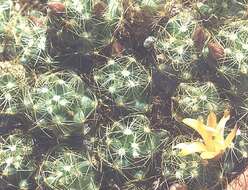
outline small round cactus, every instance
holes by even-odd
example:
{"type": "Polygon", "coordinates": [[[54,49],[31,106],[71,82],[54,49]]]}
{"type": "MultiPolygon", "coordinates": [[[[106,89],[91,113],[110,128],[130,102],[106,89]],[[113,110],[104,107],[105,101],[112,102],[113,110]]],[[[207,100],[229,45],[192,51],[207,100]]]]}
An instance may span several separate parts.
{"type": "Polygon", "coordinates": [[[30,189],[31,176],[35,170],[34,160],[32,160],[32,152],[34,144],[32,138],[26,135],[25,136],[20,133],[13,133],[6,137],[0,137],[0,165],[1,175],[0,173],[1,178],[0,180],[1,188],[6,189],[10,188],[25,189],[30,189]]]}
{"type": "Polygon", "coordinates": [[[62,0],[59,2],[49,2],[48,4],[51,11],[49,15],[48,24],[49,31],[48,34],[48,40],[52,45],[51,49],[51,53],[59,56],[62,54],[68,54],[79,53],[84,55],[94,51],[95,49],[99,49],[105,45],[111,38],[111,33],[109,28],[104,25],[105,21],[95,15],[94,14],[94,8],[95,2],[92,0],[62,0]],[[57,10],[59,6],[61,9],[57,10]]]}
{"type": "Polygon", "coordinates": [[[22,64],[30,66],[32,68],[39,68],[41,67],[48,69],[55,65],[54,60],[50,57],[49,56],[47,52],[47,38],[46,36],[47,32],[47,28],[45,25],[45,18],[41,15],[34,16],[29,18],[28,17],[24,17],[26,24],[19,24],[18,22],[18,27],[22,28],[22,32],[18,40],[20,42],[18,46],[22,47],[21,48],[18,58],[22,64]],[[31,18],[40,19],[41,24],[39,24],[35,23],[34,19],[32,20],[31,18]]]}
{"type": "Polygon", "coordinates": [[[228,79],[229,82],[233,82],[238,80],[240,76],[248,74],[247,54],[248,50],[247,42],[248,31],[247,33],[248,23],[245,21],[237,21],[222,27],[219,32],[216,36],[216,41],[209,44],[208,46],[210,54],[217,60],[217,69],[218,73],[228,79]]]}
{"type": "Polygon", "coordinates": [[[48,66],[53,65],[48,63],[45,55],[46,43],[46,36],[45,17],[41,14],[35,11],[34,15],[28,15],[24,16],[20,14],[20,10],[16,10],[16,9],[13,5],[8,7],[10,8],[2,13],[0,17],[1,22],[0,27],[0,55],[2,55],[3,59],[7,60],[17,58],[19,62],[30,66],[35,66],[42,65],[48,66]]]}
{"type": "Polygon", "coordinates": [[[177,143],[188,141],[192,141],[192,137],[181,135],[179,135],[170,143],[163,149],[162,162],[162,174],[166,182],[173,183],[178,183],[186,184],[191,189],[213,189],[218,188],[224,184],[226,177],[224,171],[220,162],[213,160],[208,161],[202,160],[197,154],[180,157],[178,150],[174,148],[177,143]]]}
{"type": "Polygon", "coordinates": [[[104,16],[104,19],[108,24],[111,28],[114,28],[117,24],[121,18],[123,10],[122,2],[118,0],[107,0],[107,4],[106,9],[103,16],[104,16]]]}
{"type": "Polygon", "coordinates": [[[166,24],[161,26],[159,32],[157,36],[155,36],[157,39],[155,45],[155,49],[157,53],[158,67],[159,70],[169,75],[174,75],[180,79],[184,81],[188,81],[192,79],[193,72],[196,68],[195,69],[195,65],[202,50],[205,45],[205,42],[208,40],[207,33],[203,28],[199,22],[194,18],[194,14],[190,11],[185,10],[170,19],[166,24]]]}
{"type": "Polygon", "coordinates": [[[161,165],[162,172],[162,176],[164,176],[165,180],[167,180],[171,182],[176,182],[178,181],[182,183],[185,183],[192,180],[196,179],[200,174],[200,170],[202,166],[201,160],[199,156],[197,155],[190,155],[186,157],[181,157],[177,154],[180,153],[175,149],[174,148],[175,145],[181,142],[188,141],[190,140],[190,138],[185,136],[177,136],[173,141],[166,145],[167,146],[163,149],[162,162],[162,167],[161,165]]]}
{"type": "Polygon", "coordinates": [[[17,43],[16,40],[17,37],[15,37],[16,31],[19,29],[16,29],[17,25],[16,24],[17,22],[23,20],[19,15],[15,13],[13,3],[12,1],[1,1],[0,10],[0,55],[1,61],[3,61],[11,59],[17,55],[18,50],[20,50],[20,48],[17,43]],[[13,17],[16,16],[14,20],[13,17]]]}
{"type": "Polygon", "coordinates": [[[103,152],[98,156],[105,162],[114,169],[118,171],[123,175],[128,178],[133,179],[143,179],[145,175],[149,168],[149,164],[155,153],[157,152],[160,145],[168,140],[168,134],[166,131],[162,131],[158,132],[152,129],[151,130],[149,119],[143,115],[131,115],[133,116],[128,116],[119,121],[114,122],[112,125],[106,128],[105,136],[102,140],[103,143],[99,145],[100,149],[98,152],[103,152]]]}
{"type": "Polygon", "coordinates": [[[199,24],[198,25],[198,21],[195,20],[193,15],[190,12],[184,11],[169,19],[165,26],[161,26],[162,30],[159,34],[156,46],[157,50],[168,57],[171,61],[173,63],[176,65],[181,67],[186,64],[189,64],[196,61],[197,59],[197,52],[195,47],[194,46],[194,42],[192,38],[194,32],[199,24]]]}
{"type": "Polygon", "coordinates": [[[97,85],[97,88],[106,93],[107,93],[107,96],[111,97],[117,106],[124,107],[130,110],[145,112],[149,109],[148,101],[146,95],[149,91],[150,84],[151,80],[151,76],[150,71],[145,68],[134,58],[130,56],[124,56],[119,58],[113,59],[109,59],[106,65],[101,68],[95,70],[94,75],[94,79],[97,85]]]}
{"type": "Polygon", "coordinates": [[[25,74],[25,70],[22,65],[19,64],[14,62],[0,62],[0,70],[1,68],[0,75],[0,113],[3,114],[14,114],[21,113],[23,110],[22,101],[24,93],[26,86],[25,74]]]}
{"type": "Polygon", "coordinates": [[[80,77],[74,73],[70,72],[58,72],[56,73],[47,73],[40,75],[37,81],[35,87],[31,91],[24,101],[28,114],[34,121],[39,127],[44,128],[50,129],[59,137],[64,137],[70,135],[74,133],[83,133],[83,127],[82,125],[96,108],[97,106],[97,101],[94,95],[86,88],[85,84],[80,77]]]}
{"type": "Polygon", "coordinates": [[[174,100],[173,108],[172,112],[174,117],[184,117],[182,118],[190,117],[194,117],[196,118],[202,116],[207,116],[210,111],[212,111],[218,114],[222,113],[226,105],[227,108],[228,104],[220,98],[220,96],[218,90],[215,85],[211,82],[205,82],[203,83],[197,82],[193,83],[180,83],[173,98],[174,100]]]}
{"type": "Polygon", "coordinates": [[[39,169],[39,173],[36,179],[38,184],[41,186],[45,186],[50,188],[54,190],[95,190],[99,189],[95,181],[94,176],[95,176],[92,162],[89,158],[81,153],[74,152],[68,149],[63,147],[64,148],[59,149],[47,155],[40,168],[39,169]]]}
{"type": "Polygon", "coordinates": [[[237,0],[231,1],[233,0],[228,1],[224,0],[209,0],[207,1],[200,1],[195,4],[195,6],[196,8],[204,19],[208,19],[212,17],[224,18],[225,17],[237,16],[242,17],[246,12],[247,0],[237,0]]]}
{"type": "Polygon", "coordinates": [[[235,140],[232,144],[229,151],[226,153],[224,159],[223,158],[224,164],[222,164],[226,166],[226,172],[229,172],[233,170],[237,165],[243,161],[248,158],[248,140],[247,135],[248,131],[247,124],[244,122],[240,122],[236,125],[240,126],[237,132],[235,140]]]}

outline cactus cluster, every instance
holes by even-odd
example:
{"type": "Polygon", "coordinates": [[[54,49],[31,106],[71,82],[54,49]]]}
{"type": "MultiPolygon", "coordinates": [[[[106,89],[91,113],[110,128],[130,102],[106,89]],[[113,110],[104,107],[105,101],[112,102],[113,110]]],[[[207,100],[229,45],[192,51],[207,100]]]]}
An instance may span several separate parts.
{"type": "Polygon", "coordinates": [[[190,190],[206,189],[217,190],[225,189],[227,185],[245,164],[248,156],[248,92],[248,41],[247,0],[196,0],[190,1],[178,0],[84,0],[0,0],[0,190],[32,190],[36,189],[65,190],[162,190],[186,187],[190,190]]]}

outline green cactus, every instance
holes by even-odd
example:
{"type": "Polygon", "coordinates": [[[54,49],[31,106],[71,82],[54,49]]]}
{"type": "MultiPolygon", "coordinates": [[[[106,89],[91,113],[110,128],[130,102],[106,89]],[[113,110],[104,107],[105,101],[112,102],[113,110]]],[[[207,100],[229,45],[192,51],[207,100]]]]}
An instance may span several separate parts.
{"type": "Polygon", "coordinates": [[[224,161],[224,165],[231,164],[232,167],[228,166],[226,170],[230,172],[231,171],[233,170],[235,166],[236,166],[243,161],[248,157],[247,150],[248,152],[248,146],[247,129],[247,125],[245,122],[241,122],[237,124],[239,127],[238,131],[237,132],[235,140],[232,145],[230,150],[226,153],[224,161]]]}
{"type": "Polygon", "coordinates": [[[225,17],[233,17],[237,16],[241,17],[246,14],[247,2],[247,0],[208,0],[206,1],[200,1],[195,4],[195,6],[196,8],[203,17],[203,18],[208,19],[212,17],[224,18],[225,17]]]}
{"type": "Polygon", "coordinates": [[[20,22],[21,18],[15,13],[12,1],[1,1],[0,6],[0,55],[1,61],[8,60],[14,57],[16,57],[17,53],[20,49],[16,43],[15,35],[14,35],[16,32],[17,31],[16,24],[19,19],[20,22]],[[18,17],[14,19],[13,17],[18,17]]]}
{"type": "Polygon", "coordinates": [[[166,131],[162,131],[158,132],[152,129],[151,130],[149,119],[143,115],[131,115],[133,116],[128,116],[119,121],[114,122],[112,125],[107,127],[104,137],[99,144],[99,157],[108,165],[119,172],[123,175],[130,180],[143,180],[145,176],[149,169],[150,162],[154,155],[158,150],[161,144],[166,142],[168,139],[168,134],[166,131]]]}
{"type": "Polygon", "coordinates": [[[98,49],[100,49],[111,41],[111,30],[105,26],[105,21],[95,15],[94,14],[93,10],[95,2],[92,0],[79,0],[75,1],[69,0],[63,0],[65,1],[60,1],[64,7],[64,11],[61,13],[53,13],[49,15],[48,23],[48,27],[51,31],[49,33],[49,42],[51,42],[53,50],[52,54],[59,56],[64,53],[65,54],[74,54],[72,53],[88,54],[93,52],[98,49]]]}
{"type": "Polygon", "coordinates": [[[122,57],[108,60],[107,64],[102,67],[95,70],[93,76],[98,88],[109,97],[113,99],[117,106],[128,108],[126,109],[134,111],[145,112],[149,110],[148,98],[146,94],[149,93],[149,89],[151,80],[151,76],[150,71],[146,69],[134,58],[130,56],[124,56],[122,57]]]}
{"type": "Polygon", "coordinates": [[[95,181],[94,167],[89,157],[81,153],[74,152],[64,147],[57,149],[52,153],[47,155],[40,168],[39,169],[39,173],[36,179],[38,184],[41,186],[42,185],[54,190],[98,190],[99,188],[95,181]]]}
{"type": "Polygon", "coordinates": [[[31,118],[39,127],[49,129],[53,131],[58,137],[65,137],[74,133],[78,133],[82,134],[83,130],[82,125],[96,108],[97,106],[97,101],[94,95],[87,89],[85,84],[79,76],[74,73],[70,72],[58,72],[56,73],[47,73],[40,75],[35,86],[31,91],[24,101],[28,114],[31,118]]]}
{"type": "Polygon", "coordinates": [[[10,188],[15,188],[24,190],[25,189],[30,189],[31,177],[35,170],[35,166],[34,161],[32,158],[32,153],[34,142],[31,137],[22,134],[18,132],[19,133],[14,133],[6,137],[1,137],[0,148],[0,168],[1,172],[0,176],[1,176],[0,182],[1,188],[5,189],[10,188]]]}
{"type": "Polygon", "coordinates": [[[0,18],[1,22],[0,27],[0,54],[3,60],[18,59],[20,63],[34,67],[42,66],[47,69],[54,64],[53,60],[47,55],[46,48],[46,31],[47,29],[45,25],[46,19],[41,13],[37,12],[33,12],[26,16],[21,15],[21,13],[17,11],[13,5],[9,5],[9,7],[3,6],[6,10],[1,12],[0,18]]]}
{"type": "Polygon", "coordinates": [[[233,82],[239,80],[240,77],[243,76],[247,75],[248,71],[247,56],[248,47],[246,47],[247,45],[247,41],[248,31],[247,33],[248,23],[245,21],[236,21],[238,22],[233,22],[229,24],[222,27],[219,32],[216,36],[216,41],[219,45],[219,49],[223,49],[223,55],[220,55],[217,59],[217,64],[218,62],[217,69],[218,73],[228,79],[228,81],[232,83],[233,82]]]}
{"type": "Polygon", "coordinates": [[[190,190],[199,189],[211,189],[220,188],[225,182],[226,177],[221,162],[212,160],[209,161],[203,160],[196,154],[183,157],[178,156],[178,150],[174,149],[173,147],[180,142],[191,141],[192,137],[187,136],[179,135],[163,149],[162,162],[161,169],[162,167],[162,175],[165,181],[171,183],[179,183],[186,184],[190,190]]]}
{"type": "Polygon", "coordinates": [[[166,146],[163,150],[162,159],[162,163],[161,167],[162,171],[162,176],[167,180],[171,182],[177,182],[185,183],[189,181],[195,180],[200,174],[200,170],[202,166],[201,160],[199,156],[197,155],[190,155],[186,157],[182,157],[178,156],[178,152],[174,147],[177,143],[191,140],[191,138],[184,136],[177,136],[175,139],[168,144],[166,146]]]}
{"type": "Polygon", "coordinates": [[[207,82],[199,83],[201,82],[197,82],[193,83],[180,83],[173,98],[174,100],[173,109],[172,107],[173,116],[177,118],[177,117],[181,117],[186,118],[193,117],[197,118],[198,117],[206,117],[211,110],[217,114],[223,113],[221,112],[226,108],[228,108],[228,101],[223,101],[225,100],[221,99],[217,88],[212,82],[207,82]]]}
{"type": "Polygon", "coordinates": [[[115,28],[117,24],[119,21],[120,19],[121,21],[122,14],[124,10],[123,9],[122,2],[119,0],[107,0],[106,3],[107,4],[106,11],[105,10],[103,17],[104,15],[104,19],[108,24],[111,28],[115,28]]]}
{"type": "Polygon", "coordinates": [[[161,5],[165,2],[162,0],[137,0],[138,3],[142,6],[147,6],[152,8],[155,9],[160,5],[161,5]]]}
{"type": "Polygon", "coordinates": [[[26,20],[22,21],[27,23],[23,24],[17,24],[22,30],[20,31],[21,35],[18,40],[19,43],[15,44],[21,47],[21,51],[18,55],[18,58],[22,64],[30,66],[32,68],[37,68],[41,69],[42,68],[46,70],[50,69],[52,66],[56,66],[56,64],[54,60],[48,55],[47,48],[47,28],[45,25],[46,20],[45,19],[42,15],[37,15],[32,16],[33,20],[27,17],[22,18],[26,20]],[[35,21],[36,18],[39,21],[35,21]],[[37,22],[42,22],[40,23],[35,23],[37,22]]]}
{"type": "Polygon", "coordinates": [[[205,167],[203,164],[201,168],[200,168],[198,177],[194,180],[192,181],[188,184],[188,188],[191,190],[198,189],[204,190],[205,189],[224,189],[225,186],[227,182],[227,176],[225,175],[223,167],[221,163],[216,161],[214,162],[208,163],[205,167]]]}
{"type": "Polygon", "coordinates": [[[22,113],[23,109],[22,102],[24,93],[26,89],[25,70],[22,65],[19,64],[14,62],[0,62],[0,70],[1,68],[0,75],[0,113],[3,114],[15,114],[22,113]]]}
{"type": "MultiPolygon", "coordinates": [[[[167,23],[163,25],[161,25],[157,36],[155,36],[157,39],[155,46],[158,62],[158,67],[161,72],[165,71],[167,75],[174,75],[183,80],[184,81],[191,80],[192,78],[194,67],[198,58],[201,53],[201,47],[199,50],[196,46],[193,38],[196,31],[201,25],[200,22],[195,19],[192,11],[184,10],[175,16],[169,19],[167,23]],[[172,71],[168,71],[169,68],[172,71]]],[[[202,44],[200,45],[204,46],[204,43],[207,39],[203,39],[202,44]]]]}

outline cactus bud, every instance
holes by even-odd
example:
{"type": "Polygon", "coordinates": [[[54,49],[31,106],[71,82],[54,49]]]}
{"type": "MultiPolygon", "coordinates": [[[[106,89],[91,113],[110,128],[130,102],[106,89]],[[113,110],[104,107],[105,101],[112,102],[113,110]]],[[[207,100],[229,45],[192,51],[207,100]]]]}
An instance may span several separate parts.
{"type": "Polygon", "coordinates": [[[208,42],[208,47],[210,55],[215,59],[217,60],[223,58],[224,56],[224,48],[218,43],[214,42],[210,42],[209,44],[208,42]]]}
{"type": "Polygon", "coordinates": [[[59,2],[50,2],[48,3],[48,7],[51,11],[52,9],[52,12],[57,13],[61,13],[65,12],[65,5],[63,3],[59,2]]]}
{"type": "Polygon", "coordinates": [[[201,52],[204,46],[206,39],[207,41],[208,36],[206,32],[205,32],[203,27],[199,26],[200,27],[197,27],[193,34],[193,37],[192,37],[196,47],[199,52],[201,52]]]}

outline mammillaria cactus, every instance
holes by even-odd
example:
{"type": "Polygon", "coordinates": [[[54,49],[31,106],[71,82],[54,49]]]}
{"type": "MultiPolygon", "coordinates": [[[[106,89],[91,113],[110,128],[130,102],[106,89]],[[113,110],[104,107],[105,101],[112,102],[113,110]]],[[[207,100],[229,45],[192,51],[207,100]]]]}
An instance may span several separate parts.
{"type": "Polygon", "coordinates": [[[28,14],[24,16],[21,14],[21,10],[18,10],[12,3],[6,10],[2,10],[0,18],[1,22],[0,30],[1,42],[1,52],[2,59],[6,60],[13,59],[18,59],[20,63],[34,67],[42,65],[46,69],[53,64],[53,60],[49,60],[49,56],[47,55],[46,48],[46,31],[47,29],[45,25],[46,19],[41,13],[37,12],[28,13],[28,14]]]}
{"type": "Polygon", "coordinates": [[[82,125],[90,115],[96,108],[97,104],[97,101],[94,95],[86,88],[85,84],[80,77],[74,73],[70,72],[58,72],[56,73],[46,73],[40,76],[35,86],[31,91],[24,103],[31,118],[39,127],[44,128],[51,129],[57,136],[64,137],[70,135],[74,133],[81,133],[82,135],[83,129],[82,125]]]}
{"type": "Polygon", "coordinates": [[[175,182],[178,181],[181,183],[185,183],[186,181],[190,181],[198,177],[202,166],[199,156],[195,155],[191,155],[186,157],[182,157],[178,156],[178,150],[174,149],[174,147],[177,143],[182,142],[183,142],[189,138],[190,137],[184,136],[177,136],[173,141],[166,145],[164,149],[163,148],[162,163],[161,167],[162,171],[162,176],[164,176],[165,180],[167,180],[171,182],[175,182]]]}
{"type": "Polygon", "coordinates": [[[175,103],[173,107],[173,115],[176,117],[190,117],[194,116],[197,117],[202,116],[206,116],[210,112],[208,111],[213,111],[218,114],[222,112],[226,104],[226,108],[228,108],[228,104],[224,101],[220,97],[219,93],[215,84],[211,82],[207,82],[203,83],[195,82],[197,83],[180,83],[178,87],[174,96],[174,99],[175,103]]]}
{"type": "Polygon", "coordinates": [[[159,32],[157,37],[156,35],[157,41],[155,46],[158,56],[157,55],[159,65],[158,68],[162,71],[166,71],[167,76],[174,75],[183,81],[192,80],[193,76],[193,72],[196,68],[195,65],[204,46],[206,41],[208,40],[208,35],[202,26],[200,22],[196,20],[194,14],[190,11],[184,10],[175,16],[169,19],[165,25],[161,25],[159,32]]]}
{"type": "Polygon", "coordinates": [[[248,29],[248,0],[20,0],[0,0],[0,135],[0,190],[42,190],[201,190],[222,190],[247,163],[248,81],[248,29]],[[231,110],[227,113],[221,115],[225,109],[231,110]],[[22,132],[14,132],[17,127],[22,132]]]}
{"type": "Polygon", "coordinates": [[[74,152],[66,148],[58,148],[54,151],[47,155],[41,166],[39,170],[39,174],[36,179],[39,185],[44,185],[54,190],[68,190],[66,189],[75,190],[97,190],[99,189],[95,181],[94,176],[94,167],[89,158],[85,155],[81,153],[74,152]]]}
{"type": "Polygon", "coordinates": [[[0,162],[1,178],[0,180],[1,188],[7,189],[9,188],[28,189],[31,182],[31,177],[35,169],[34,160],[32,160],[32,153],[34,142],[31,137],[24,135],[20,133],[13,133],[6,137],[1,137],[0,148],[0,162]]]}
{"type": "MultiPolygon", "coordinates": [[[[224,165],[222,161],[209,161],[203,160],[199,156],[195,154],[189,155],[182,157],[178,154],[181,152],[174,148],[176,145],[186,141],[191,140],[191,137],[187,136],[177,136],[174,140],[165,147],[163,151],[161,170],[162,168],[162,174],[166,183],[175,183],[188,184],[185,186],[189,189],[222,189],[225,185],[227,178],[227,172],[230,166],[224,165]]],[[[233,164],[226,161],[225,159],[225,164],[233,164]]],[[[191,148],[194,150],[194,147],[191,148]]]]}
{"type": "Polygon", "coordinates": [[[14,114],[21,113],[23,110],[22,101],[26,86],[25,71],[25,70],[21,64],[13,62],[0,62],[0,69],[1,67],[0,76],[0,104],[1,114],[14,114]]]}
{"type": "Polygon", "coordinates": [[[169,139],[165,136],[169,133],[165,131],[158,132],[150,128],[150,123],[147,117],[143,115],[131,115],[133,116],[128,116],[119,121],[114,122],[112,125],[107,127],[104,138],[102,140],[104,144],[100,144],[100,158],[110,166],[128,178],[139,178],[136,172],[145,174],[148,170],[149,163],[160,146],[169,139]]]}
{"type": "Polygon", "coordinates": [[[68,54],[72,55],[75,53],[85,55],[94,52],[94,50],[104,46],[110,41],[111,37],[110,28],[104,26],[105,21],[99,15],[95,15],[94,10],[94,6],[96,2],[92,0],[78,0],[76,1],[68,0],[57,2],[50,2],[48,5],[51,10],[51,14],[49,15],[48,30],[49,28],[48,36],[48,40],[51,44],[50,51],[51,54],[57,56],[63,56],[68,54]],[[61,10],[57,10],[56,7],[60,7],[61,10]]]}
{"type": "Polygon", "coordinates": [[[233,0],[235,1],[229,0],[201,0],[197,2],[196,1],[195,6],[196,8],[204,19],[208,19],[212,17],[224,18],[225,17],[233,17],[237,16],[241,17],[246,15],[246,12],[247,0],[233,0]]]}
{"type": "Polygon", "coordinates": [[[151,72],[138,62],[134,57],[130,56],[124,56],[122,57],[108,60],[106,65],[100,68],[95,70],[94,75],[94,79],[97,85],[98,89],[108,94],[107,96],[111,97],[117,105],[117,106],[124,107],[130,110],[145,112],[149,109],[148,101],[146,96],[149,92],[149,90],[151,79],[151,72]]]}
{"type": "Polygon", "coordinates": [[[215,54],[216,51],[212,45],[209,45],[209,48],[210,52],[215,59],[217,59],[217,69],[220,74],[225,76],[231,82],[238,80],[239,77],[243,75],[247,75],[248,69],[246,53],[247,55],[247,34],[248,36],[247,29],[248,27],[247,22],[243,21],[238,21],[225,25],[227,26],[223,26],[219,32],[216,37],[215,47],[218,46],[220,50],[221,48],[223,53],[216,57],[215,54]]]}

